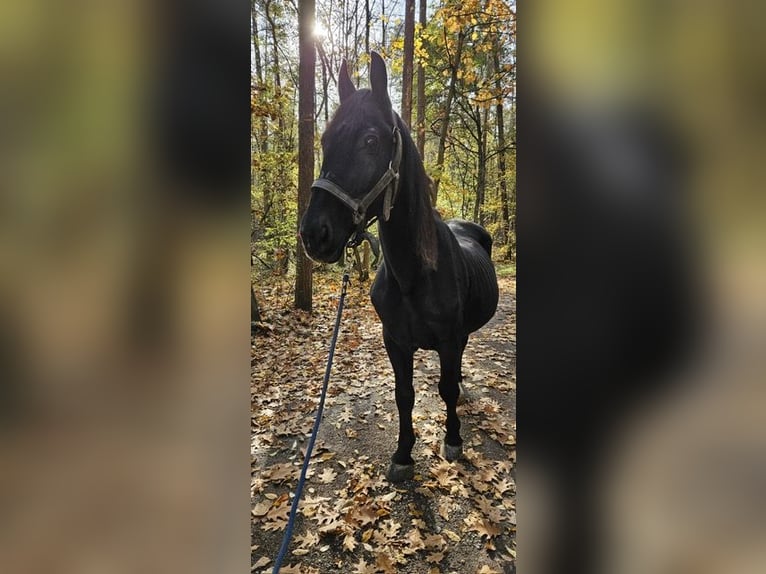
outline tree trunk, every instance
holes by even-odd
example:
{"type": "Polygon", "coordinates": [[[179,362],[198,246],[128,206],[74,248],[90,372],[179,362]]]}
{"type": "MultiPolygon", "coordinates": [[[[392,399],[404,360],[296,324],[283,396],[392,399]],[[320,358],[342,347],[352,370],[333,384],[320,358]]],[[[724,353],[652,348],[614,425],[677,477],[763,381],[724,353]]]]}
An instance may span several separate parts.
{"type": "Polygon", "coordinates": [[[404,36],[403,61],[402,90],[402,98],[401,117],[407,127],[411,127],[412,111],[413,58],[414,56],[414,22],[415,0],[406,0],[405,7],[404,36]]]}
{"type": "MultiPolygon", "coordinates": [[[[425,142],[425,71],[422,63],[419,63],[417,70],[417,110],[416,114],[417,134],[417,148],[423,161],[425,158],[424,152],[425,142]]],[[[419,5],[419,20],[421,27],[421,31],[426,27],[426,0],[420,0],[419,5]]]]}
{"type": "MultiPolygon", "coordinates": [[[[273,48],[274,80],[276,98],[281,98],[282,90],[280,70],[280,63],[278,49],[277,27],[270,10],[272,0],[267,0],[265,7],[265,13],[271,29],[273,48]]],[[[279,138],[282,142],[285,135],[285,125],[284,116],[281,110],[278,117],[279,134],[279,138]]]]}
{"type": "Polygon", "coordinates": [[[347,4],[346,0],[341,0],[342,15],[342,19],[340,25],[341,34],[342,38],[342,58],[348,58],[348,38],[349,34],[346,26],[348,21],[347,12],[347,4]]]}
{"type": "MultiPolygon", "coordinates": [[[[275,0],[265,0],[265,15],[270,28],[272,44],[272,69],[274,85],[274,98],[278,105],[278,115],[277,119],[278,127],[277,131],[271,135],[274,150],[279,154],[289,148],[285,120],[286,112],[282,104],[282,92],[281,69],[278,46],[279,41],[277,17],[271,12],[275,0]]],[[[275,220],[284,219],[286,208],[285,204],[286,198],[281,193],[270,193],[271,201],[275,220]]],[[[280,162],[277,166],[275,177],[279,180],[287,179],[284,174],[286,167],[280,162]]],[[[276,244],[276,249],[288,249],[281,235],[276,244]]]]}
{"type": "MultiPolygon", "coordinates": [[[[252,36],[257,84],[257,89],[262,90],[264,85],[263,66],[262,67],[260,44],[258,25],[258,19],[256,14],[254,2],[251,3],[252,36]]],[[[260,141],[260,151],[264,154],[268,152],[268,127],[266,117],[262,114],[259,119],[259,132],[258,137],[260,141]]]]}
{"type": "Polygon", "coordinates": [[[380,20],[381,18],[382,36],[382,41],[381,45],[385,50],[386,42],[386,17],[385,0],[381,0],[381,15],[380,20]]]}
{"type": "Polygon", "coordinates": [[[370,35],[371,14],[370,9],[370,0],[365,0],[365,54],[369,55],[370,51],[369,41],[370,35]]]}
{"type": "MultiPolygon", "coordinates": [[[[299,20],[299,121],[298,136],[299,144],[298,157],[299,161],[298,182],[298,225],[308,205],[310,197],[310,187],[314,177],[314,135],[315,49],[312,37],[312,29],[315,19],[315,0],[298,0],[299,20]]],[[[312,268],[311,261],[305,254],[300,238],[298,238],[296,252],[295,307],[310,312],[312,308],[312,268]]]]}
{"type": "Polygon", "coordinates": [[[450,81],[441,125],[437,156],[437,175],[434,181],[433,201],[435,206],[437,198],[439,185],[441,178],[441,173],[444,163],[444,157],[452,103],[456,92],[457,74],[460,65],[465,33],[461,30],[458,35],[458,40],[456,54],[453,62],[450,62],[451,70],[450,81]]]}
{"type": "Polygon", "coordinates": [[[359,13],[359,0],[354,0],[354,5],[353,18],[349,19],[349,28],[353,21],[353,33],[348,35],[352,38],[353,46],[353,59],[355,62],[359,61],[359,42],[357,41],[358,37],[359,13]]]}
{"type": "Polygon", "coordinates": [[[499,42],[497,42],[493,55],[493,60],[495,75],[495,87],[498,99],[495,108],[497,135],[498,157],[497,163],[498,171],[498,179],[500,191],[501,201],[502,220],[501,225],[501,238],[503,243],[509,245],[510,213],[506,174],[505,134],[501,74],[499,59],[499,42]]]}
{"type": "Polygon", "coordinates": [[[261,316],[258,303],[254,293],[254,289],[251,284],[251,322],[261,322],[261,316]]]}
{"type": "Polygon", "coordinates": [[[482,225],[485,224],[483,212],[483,207],[485,199],[487,174],[486,173],[487,149],[487,140],[488,108],[481,110],[477,105],[476,112],[477,135],[478,143],[476,197],[474,209],[474,221],[482,225]]]}

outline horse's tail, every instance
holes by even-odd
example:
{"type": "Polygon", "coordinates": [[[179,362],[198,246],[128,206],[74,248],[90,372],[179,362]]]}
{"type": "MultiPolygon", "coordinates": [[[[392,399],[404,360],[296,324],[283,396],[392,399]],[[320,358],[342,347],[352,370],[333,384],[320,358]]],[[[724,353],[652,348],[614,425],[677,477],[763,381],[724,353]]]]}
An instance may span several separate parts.
{"type": "Polygon", "coordinates": [[[492,236],[484,228],[480,227],[479,228],[482,232],[477,240],[487,253],[491,259],[493,241],[492,236]]]}

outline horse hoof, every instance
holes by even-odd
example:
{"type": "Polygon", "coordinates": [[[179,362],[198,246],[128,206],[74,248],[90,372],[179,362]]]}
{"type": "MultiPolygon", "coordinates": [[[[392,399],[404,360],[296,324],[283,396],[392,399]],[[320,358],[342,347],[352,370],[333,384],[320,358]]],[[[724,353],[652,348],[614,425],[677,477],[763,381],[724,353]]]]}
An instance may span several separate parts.
{"type": "Polygon", "coordinates": [[[414,464],[404,465],[392,462],[389,467],[386,477],[390,482],[401,482],[405,480],[410,480],[414,478],[414,464]]]}
{"type": "Polygon", "coordinates": [[[452,446],[443,441],[441,449],[441,456],[448,461],[454,461],[462,457],[463,450],[462,445],[452,446]]]}

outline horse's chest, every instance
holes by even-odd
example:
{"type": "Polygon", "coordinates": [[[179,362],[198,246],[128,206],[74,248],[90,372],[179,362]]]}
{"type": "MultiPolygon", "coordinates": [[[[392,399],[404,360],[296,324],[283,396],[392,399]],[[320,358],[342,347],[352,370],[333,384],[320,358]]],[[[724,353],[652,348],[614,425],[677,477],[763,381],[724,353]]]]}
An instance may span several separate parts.
{"type": "Polygon", "coordinates": [[[406,347],[426,349],[434,349],[438,348],[439,343],[450,330],[443,314],[438,311],[428,300],[424,301],[414,297],[408,297],[393,289],[373,290],[372,301],[378,315],[385,329],[394,340],[406,347]]]}

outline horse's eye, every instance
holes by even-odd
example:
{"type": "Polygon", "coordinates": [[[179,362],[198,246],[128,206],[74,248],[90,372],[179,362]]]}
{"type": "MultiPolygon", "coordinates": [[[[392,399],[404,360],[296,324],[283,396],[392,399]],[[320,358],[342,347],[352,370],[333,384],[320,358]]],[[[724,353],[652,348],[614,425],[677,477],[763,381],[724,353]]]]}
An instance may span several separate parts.
{"type": "Polygon", "coordinates": [[[372,135],[368,135],[365,139],[365,146],[370,149],[374,149],[376,146],[378,142],[378,138],[376,136],[372,135]]]}

